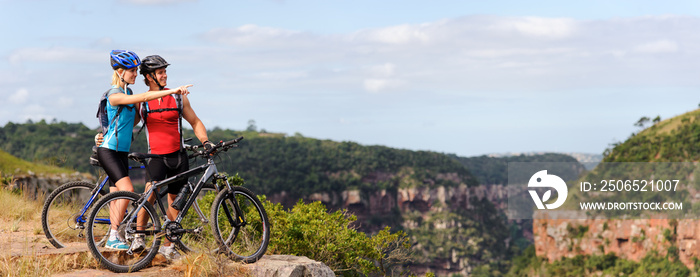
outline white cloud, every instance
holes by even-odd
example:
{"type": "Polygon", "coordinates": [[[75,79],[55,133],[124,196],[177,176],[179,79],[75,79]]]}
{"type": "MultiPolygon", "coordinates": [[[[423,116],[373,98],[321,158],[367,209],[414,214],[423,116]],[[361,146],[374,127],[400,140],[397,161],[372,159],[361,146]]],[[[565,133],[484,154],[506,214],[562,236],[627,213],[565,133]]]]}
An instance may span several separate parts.
{"type": "Polygon", "coordinates": [[[401,44],[422,43],[426,43],[430,42],[430,34],[426,30],[431,24],[419,25],[409,25],[405,24],[403,25],[394,26],[383,28],[361,31],[354,35],[356,38],[360,38],[367,41],[389,44],[401,44]]]}
{"type": "Polygon", "coordinates": [[[659,53],[668,53],[677,52],[679,49],[678,45],[674,40],[662,39],[664,40],[659,40],[651,42],[641,44],[635,47],[634,50],[635,52],[652,54],[659,53]]]}
{"type": "Polygon", "coordinates": [[[263,27],[252,24],[248,24],[235,28],[221,28],[213,29],[203,34],[202,38],[206,40],[229,45],[254,46],[258,46],[267,48],[271,46],[282,46],[286,43],[296,40],[303,40],[305,36],[303,32],[267,27],[263,27]]]}
{"type": "Polygon", "coordinates": [[[395,73],[396,65],[392,63],[383,63],[385,64],[375,65],[370,67],[370,72],[375,75],[382,76],[391,76],[395,73]]]}
{"type": "Polygon", "coordinates": [[[491,29],[501,32],[509,32],[514,31],[520,34],[527,36],[543,38],[555,38],[559,39],[569,37],[573,35],[577,27],[577,23],[575,20],[568,18],[554,18],[532,17],[515,17],[511,18],[500,19],[492,25],[491,29]]]}
{"type": "Polygon", "coordinates": [[[31,105],[24,106],[20,115],[20,118],[24,121],[29,120],[36,121],[34,122],[39,121],[43,119],[45,120],[49,120],[53,118],[52,116],[45,114],[46,109],[42,106],[38,104],[29,104],[31,105]]]}
{"type": "Polygon", "coordinates": [[[35,62],[58,63],[68,64],[97,62],[100,61],[107,63],[108,55],[108,51],[103,50],[99,51],[89,49],[71,48],[58,47],[46,48],[31,47],[17,49],[10,54],[9,59],[10,63],[14,65],[19,65],[28,61],[35,62]]]}
{"type": "Polygon", "coordinates": [[[392,63],[385,63],[381,64],[375,65],[368,67],[368,73],[371,77],[363,79],[363,86],[366,91],[377,93],[376,92],[386,91],[400,88],[405,81],[392,77],[396,75],[396,65],[392,63]]]}
{"type": "Polygon", "coordinates": [[[138,5],[161,5],[174,4],[186,2],[195,2],[198,0],[123,0],[121,1],[125,2],[138,5]]]}
{"type": "Polygon", "coordinates": [[[383,79],[373,78],[371,79],[365,79],[363,83],[366,91],[373,92],[378,92],[396,89],[401,87],[403,81],[395,79],[383,79]]]}
{"type": "Polygon", "coordinates": [[[339,90],[360,84],[366,91],[375,92],[408,88],[423,91],[459,91],[469,93],[486,90],[535,90],[588,87],[625,86],[645,86],[662,82],[670,84],[686,84],[699,81],[687,78],[688,69],[695,66],[689,60],[700,59],[700,44],[700,19],[680,16],[641,17],[604,20],[577,20],[566,18],[475,16],[467,16],[418,24],[407,24],[355,31],[343,34],[318,34],[249,24],[234,28],[213,29],[199,36],[206,41],[224,44],[201,51],[192,50],[199,55],[216,57],[198,59],[219,61],[237,76],[256,77],[245,81],[260,81],[256,87],[281,87],[274,82],[287,81],[295,77],[304,78],[304,89],[339,90]],[[629,53],[670,53],[663,62],[669,66],[659,65],[659,59],[629,53]],[[657,77],[643,78],[639,76],[661,76],[658,71],[662,69],[665,80],[657,77]]]}
{"type": "Polygon", "coordinates": [[[285,71],[283,72],[261,72],[257,74],[252,75],[252,77],[262,80],[269,81],[282,81],[286,80],[299,79],[308,77],[308,72],[304,71],[285,71]]]}
{"type": "Polygon", "coordinates": [[[469,56],[476,58],[485,58],[489,59],[500,58],[513,57],[518,58],[530,56],[540,56],[553,55],[568,54],[575,53],[578,49],[571,47],[573,48],[509,48],[505,47],[500,49],[482,49],[466,50],[465,53],[469,56]]]}
{"type": "Polygon", "coordinates": [[[65,108],[69,108],[73,106],[74,100],[71,98],[62,96],[58,98],[57,105],[60,107],[65,108]]]}
{"type": "Polygon", "coordinates": [[[26,113],[31,114],[42,114],[45,110],[42,105],[36,104],[30,104],[32,105],[28,105],[22,110],[26,113]]]}
{"type": "Polygon", "coordinates": [[[27,89],[23,88],[22,88],[18,90],[14,93],[15,94],[10,95],[8,100],[12,103],[15,104],[25,104],[29,96],[29,93],[27,89]]]}

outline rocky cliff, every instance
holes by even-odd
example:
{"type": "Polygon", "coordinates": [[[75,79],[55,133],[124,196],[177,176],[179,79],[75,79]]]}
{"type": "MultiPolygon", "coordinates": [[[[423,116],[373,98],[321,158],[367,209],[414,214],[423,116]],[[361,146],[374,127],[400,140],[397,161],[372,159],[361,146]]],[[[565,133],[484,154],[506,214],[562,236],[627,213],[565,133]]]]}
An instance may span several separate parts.
{"type": "MultiPolygon", "coordinates": [[[[390,190],[379,190],[372,192],[364,192],[360,190],[349,190],[338,192],[313,193],[304,199],[308,201],[320,201],[329,208],[349,210],[360,219],[366,218],[372,215],[380,215],[389,213],[396,208],[402,213],[414,211],[426,212],[439,206],[451,209],[463,209],[468,210],[473,208],[472,202],[476,200],[488,200],[499,210],[506,210],[508,193],[507,186],[501,185],[482,185],[470,187],[463,184],[455,187],[449,187],[439,186],[434,188],[426,187],[420,187],[400,188],[394,191],[390,190]]],[[[292,206],[298,199],[289,196],[287,192],[282,191],[268,196],[269,200],[276,203],[282,203],[286,206],[292,206]]]]}
{"type": "Polygon", "coordinates": [[[37,196],[42,197],[49,194],[56,188],[66,183],[74,181],[85,181],[93,184],[96,180],[92,175],[76,172],[69,174],[46,175],[42,174],[39,175],[29,172],[29,174],[17,175],[13,176],[14,183],[12,183],[10,188],[20,188],[28,195],[35,197],[37,196]]]}
{"type": "MultiPolygon", "coordinates": [[[[652,250],[663,256],[671,249],[677,249],[679,260],[691,269],[695,267],[694,258],[700,258],[700,221],[693,219],[618,219],[612,220],[599,218],[579,219],[559,219],[538,214],[534,220],[533,227],[536,254],[541,257],[545,257],[550,261],[558,260],[564,257],[573,257],[579,254],[588,255],[598,255],[613,253],[619,257],[635,261],[639,261],[652,250]]],[[[562,216],[569,218],[573,216],[562,216]]]]}

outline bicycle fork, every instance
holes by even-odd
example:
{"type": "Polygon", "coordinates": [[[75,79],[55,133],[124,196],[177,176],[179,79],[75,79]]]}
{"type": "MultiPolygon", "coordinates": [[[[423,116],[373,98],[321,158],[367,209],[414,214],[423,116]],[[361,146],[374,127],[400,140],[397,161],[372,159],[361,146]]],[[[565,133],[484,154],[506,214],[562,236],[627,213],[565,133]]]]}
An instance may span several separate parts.
{"type": "MultiPolygon", "coordinates": [[[[91,192],[91,196],[83,207],[80,211],[75,217],[75,229],[79,229],[78,236],[80,238],[85,238],[84,232],[86,228],[84,224],[87,222],[85,215],[94,202],[98,198],[99,192],[107,181],[105,178],[98,187],[97,185],[91,192]]],[[[107,224],[109,224],[109,220],[107,220],[107,224]]],[[[99,223],[104,223],[103,221],[99,223]]]]}
{"type": "Polygon", "coordinates": [[[235,195],[232,187],[225,176],[217,174],[214,178],[223,180],[228,188],[228,194],[227,196],[231,201],[234,211],[237,216],[234,218],[231,213],[227,205],[222,205],[226,216],[232,227],[237,229],[241,227],[246,225],[246,221],[239,204],[235,197],[235,195]]]}

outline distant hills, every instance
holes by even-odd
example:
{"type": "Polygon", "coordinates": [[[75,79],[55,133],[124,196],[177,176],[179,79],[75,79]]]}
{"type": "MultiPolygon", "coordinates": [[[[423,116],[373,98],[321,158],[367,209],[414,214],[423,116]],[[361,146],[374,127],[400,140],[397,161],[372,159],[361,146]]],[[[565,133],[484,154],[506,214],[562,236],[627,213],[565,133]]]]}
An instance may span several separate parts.
{"type": "Polygon", "coordinates": [[[524,156],[534,156],[548,154],[560,154],[570,156],[577,160],[580,163],[584,165],[587,170],[591,170],[599,163],[603,160],[604,156],[601,154],[584,153],[576,152],[519,152],[508,152],[504,153],[497,153],[485,154],[489,157],[499,158],[503,157],[524,156]]]}

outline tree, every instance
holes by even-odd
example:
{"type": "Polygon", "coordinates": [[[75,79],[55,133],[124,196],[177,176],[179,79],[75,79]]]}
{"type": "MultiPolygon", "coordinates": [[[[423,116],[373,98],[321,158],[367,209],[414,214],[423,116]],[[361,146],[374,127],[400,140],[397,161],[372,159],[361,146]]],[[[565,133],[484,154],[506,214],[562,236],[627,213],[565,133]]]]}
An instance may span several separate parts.
{"type": "Polygon", "coordinates": [[[251,119],[248,122],[248,128],[247,126],[246,131],[253,131],[253,132],[257,131],[257,128],[255,120],[251,119]]]}
{"type": "Polygon", "coordinates": [[[656,116],[653,120],[653,124],[656,124],[660,122],[661,120],[660,116],[658,114],[657,117],[656,116]]]}
{"type": "Polygon", "coordinates": [[[638,120],[634,125],[635,126],[643,128],[645,124],[649,122],[651,118],[644,116],[638,120]]]}

